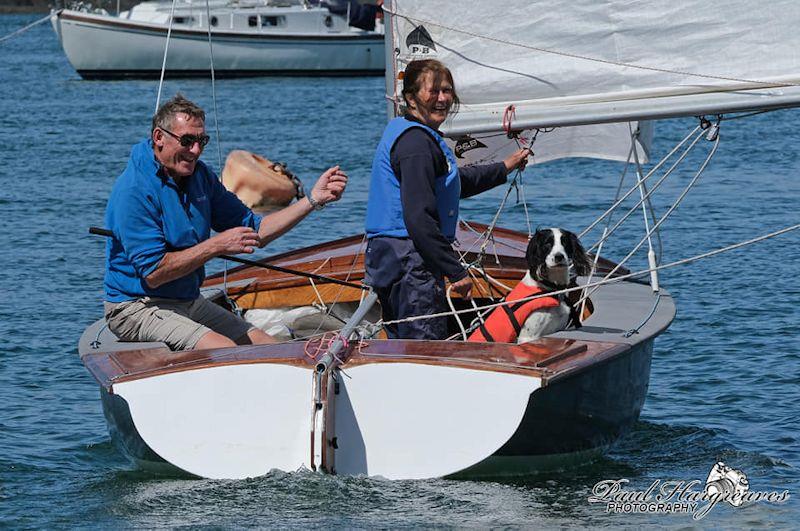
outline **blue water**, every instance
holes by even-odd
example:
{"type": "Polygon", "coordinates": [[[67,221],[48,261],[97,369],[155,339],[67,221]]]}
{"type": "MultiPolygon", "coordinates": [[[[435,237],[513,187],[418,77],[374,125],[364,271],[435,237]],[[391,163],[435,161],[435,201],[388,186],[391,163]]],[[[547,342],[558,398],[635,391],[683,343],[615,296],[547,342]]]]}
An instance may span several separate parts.
{"type": "MultiPolygon", "coordinates": [[[[724,528],[766,526],[795,527],[800,513],[800,446],[797,439],[800,422],[800,289],[797,282],[800,236],[795,233],[693,264],[664,271],[661,280],[677,300],[678,317],[657,343],[646,406],[634,430],[603,459],[580,468],[508,482],[406,481],[279,473],[244,481],[214,481],[159,477],[134,470],[110,444],[95,384],[77,356],[76,343],[83,329],[100,315],[103,242],[87,234],[89,225],[102,225],[104,204],[116,175],[123,169],[131,145],[147,134],[158,85],[150,81],[88,82],[80,80],[65,59],[50,28],[44,24],[0,45],[0,360],[0,526],[89,528],[206,526],[215,527],[461,527],[708,526],[724,528]],[[645,490],[653,480],[704,480],[714,462],[720,459],[748,474],[752,491],[788,490],[792,498],[783,505],[760,503],[741,509],[721,504],[699,523],[686,514],[606,514],[604,506],[586,502],[596,481],[627,478],[634,489],[645,490]]],[[[361,231],[371,156],[385,120],[382,79],[227,79],[216,86],[222,152],[244,148],[284,161],[308,183],[327,166],[339,162],[352,178],[342,203],[316,214],[265,250],[270,254],[361,231]]],[[[696,188],[663,227],[663,262],[670,262],[798,223],[800,194],[799,111],[782,111],[723,123],[720,150],[696,188]]],[[[580,160],[535,166],[524,174],[534,225],[582,229],[611,203],[621,169],[617,164],[580,160]]],[[[505,190],[496,190],[462,204],[464,217],[488,223],[505,190]]],[[[655,155],[660,157],[695,124],[690,119],[658,123],[655,155]]],[[[167,81],[164,94],[181,91],[210,110],[213,106],[209,81],[167,81]]],[[[662,214],[694,173],[686,168],[655,196],[655,208],[662,214]]],[[[619,260],[642,233],[639,215],[606,250],[619,260]]],[[[502,216],[501,225],[526,230],[522,205],[514,205],[502,216]]],[[[0,37],[38,17],[0,15],[0,37]]],[[[709,146],[704,142],[687,167],[696,168],[709,146]]],[[[216,140],[203,157],[218,168],[216,140]]],[[[631,268],[644,267],[638,254],[631,268]]],[[[213,112],[207,122],[213,138],[213,112]]]]}

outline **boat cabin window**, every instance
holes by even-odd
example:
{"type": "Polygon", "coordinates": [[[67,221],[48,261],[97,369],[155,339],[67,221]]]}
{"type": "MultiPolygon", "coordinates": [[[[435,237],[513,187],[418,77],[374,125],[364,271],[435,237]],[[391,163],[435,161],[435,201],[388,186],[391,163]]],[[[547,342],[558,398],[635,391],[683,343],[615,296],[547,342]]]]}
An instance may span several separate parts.
{"type": "Polygon", "coordinates": [[[195,17],[176,16],[174,17],[173,18],[173,23],[176,24],[191,24],[195,22],[195,17]]]}
{"type": "Polygon", "coordinates": [[[325,26],[329,28],[331,28],[333,25],[333,21],[331,16],[326,16],[324,22],[325,26]]]}
{"type": "Polygon", "coordinates": [[[273,16],[261,15],[261,23],[262,27],[272,27],[281,26],[285,25],[285,17],[281,16],[273,16]]]}
{"type": "Polygon", "coordinates": [[[248,26],[251,27],[256,27],[258,24],[258,17],[253,15],[248,17],[248,26]]]}
{"type": "Polygon", "coordinates": [[[212,16],[210,20],[211,26],[212,26],[216,27],[218,24],[218,19],[216,16],[212,16]]]}

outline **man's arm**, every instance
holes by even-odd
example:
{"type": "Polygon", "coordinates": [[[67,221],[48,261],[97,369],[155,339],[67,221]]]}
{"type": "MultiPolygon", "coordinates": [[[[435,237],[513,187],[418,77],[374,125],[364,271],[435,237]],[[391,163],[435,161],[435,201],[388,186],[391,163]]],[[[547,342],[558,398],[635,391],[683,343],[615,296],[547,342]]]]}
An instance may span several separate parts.
{"type": "MultiPolygon", "coordinates": [[[[150,288],[155,288],[189,274],[202,266],[211,259],[224,254],[254,253],[255,247],[261,247],[288,231],[314,209],[307,197],[289,206],[262,219],[258,233],[249,227],[235,227],[224,231],[187,249],[165,253],[155,270],[144,279],[150,288]]],[[[309,194],[313,194],[314,199],[322,205],[340,198],[346,185],[347,175],[336,166],[323,173],[309,194]]]]}
{"type": "Polygon", "coordinates": [[[235,227],[214,236],[187,249],[165,253],[157,268],[145,278],[147,285],[153,289],[172,281],[190,274],[202,266],[212,258],[225,254],[252,253],[260,241],[257,233],[249,227],[235,227]]]}

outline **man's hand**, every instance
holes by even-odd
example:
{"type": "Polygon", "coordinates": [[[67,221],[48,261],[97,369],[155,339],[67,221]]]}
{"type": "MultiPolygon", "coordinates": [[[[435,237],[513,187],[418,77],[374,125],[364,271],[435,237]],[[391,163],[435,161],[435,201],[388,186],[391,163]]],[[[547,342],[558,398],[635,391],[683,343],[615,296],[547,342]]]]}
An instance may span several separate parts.
{"type": "Polygon", "coordinates": [[[348,178],[338,165],[325,171],[319,178],[313,187],[309,194],[317,203],[323,205],[340,199],[345,189],[348,178]]]}
{"type": "Polygon", "coordinates": [[[215,256],[226,254],[253,253],[255,247],[260,246],[260,240],[257,232],[248,227],[234,227],[212,237],[207,242],[211,247],[215,256]]]}
{"type": "Polygon", "coordinates": [[[473,286],[471,277],[468,275],[460,280],[456,282],[451,284],[452,290],[459,294],[463,298],[467,300],[471,300],[471,291],[473,286]]]}
{"type": "Polygon", "coordinates": [[[514,169],[523,170],[527,163],[527,158],[532,154],[532,150],[528,148],[523,148],[510,155],[503,161],[508,174],[514,169]]]}

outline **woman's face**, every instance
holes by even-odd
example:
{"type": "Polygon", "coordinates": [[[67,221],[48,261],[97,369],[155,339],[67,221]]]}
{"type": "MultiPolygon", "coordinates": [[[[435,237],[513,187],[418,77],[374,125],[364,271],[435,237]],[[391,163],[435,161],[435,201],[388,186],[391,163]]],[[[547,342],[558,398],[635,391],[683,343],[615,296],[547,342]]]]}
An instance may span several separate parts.
{"type": "Polygon", "coordinates": [[[426,125],[437,130],[445,120],[453,103],[453,87],[444,76],[437,80],[433,72],[427,72],[423,75],[419,91],[407,102],[410,113],[426,125]]]}

